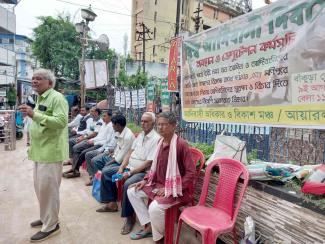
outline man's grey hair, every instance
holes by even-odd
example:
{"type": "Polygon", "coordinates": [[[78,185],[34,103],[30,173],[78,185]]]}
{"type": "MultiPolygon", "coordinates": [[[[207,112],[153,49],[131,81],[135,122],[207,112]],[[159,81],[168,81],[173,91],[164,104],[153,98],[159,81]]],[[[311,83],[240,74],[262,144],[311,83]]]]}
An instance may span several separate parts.
{"type": "Polygon", "coordinates": [[[177,124],[177,119],[174,113],[172,112],[163,112],[159,114],[158,117],[159,118],[164,118],[168,120],[169,124],[177,124]]]}
{"type": "Polygon", "coordinates": [[[151,117],[153,123],[155,123],[156,117],[154,113],[152,112],[146,112],[144,113],[143,114],[143,115],[147,115],[147,116],[151,117]]]}
{"type": "Polygon", "coordinates": [[[48,80],[52,82],[52,87],[54,88],[56,83],[56,79],[54,74],[51,70],[47,69],[40,68],[40,69],[35,70],[33,74],[35,75],[36,74],[40,76],[45,80],[48,80]]]}

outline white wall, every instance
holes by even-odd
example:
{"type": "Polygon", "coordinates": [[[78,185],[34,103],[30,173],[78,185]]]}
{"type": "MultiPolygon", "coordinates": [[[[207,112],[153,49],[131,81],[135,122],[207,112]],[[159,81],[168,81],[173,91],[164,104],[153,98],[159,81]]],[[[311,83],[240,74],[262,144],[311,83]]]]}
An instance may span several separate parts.
{"type": "Polygon", "coordinates": [[[7,31],[12,33],[16,33],[16,18],[14,13],[9,11],[6,9],[0,6],[0,28],[6,29],[7,31]]]}

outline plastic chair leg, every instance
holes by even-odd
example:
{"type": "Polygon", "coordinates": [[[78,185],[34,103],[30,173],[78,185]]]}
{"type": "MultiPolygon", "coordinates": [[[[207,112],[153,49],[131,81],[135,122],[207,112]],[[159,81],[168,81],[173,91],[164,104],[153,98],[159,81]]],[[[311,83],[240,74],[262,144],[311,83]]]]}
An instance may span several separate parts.
{"type": "Polygon", "coordinates": [[[217,236],[213,235],[210,231],[206,231],[202,236],[202,244],[215,244],[217,239],[217,236]]]}
{"type": "Polygon", "coordinates": [[[82,164],[82,169],[87,170],[87,165],[85,159],[82,164]]]}
{"type": "Polygon", "coordinates": [[[181,218],[179,218],[178,223],[177,229],[176,240],[175,244],[178,244],[179,243],[180,233],[183,221],[181,218]]]}
{"type": "Polygon", "coordinates": [[[122,202],[123,198],[123,190],[124,180],[120,180],[116,183],[117,185],[117,200],[118,202],[122,202]]]}
{"type": "Polygon", "coordinates": [[[173,244],[174,228],[175,221],[177,214],[178,207],[172,207],[165,210],[165,236],[164,243],[167,244],[173,244]]]}

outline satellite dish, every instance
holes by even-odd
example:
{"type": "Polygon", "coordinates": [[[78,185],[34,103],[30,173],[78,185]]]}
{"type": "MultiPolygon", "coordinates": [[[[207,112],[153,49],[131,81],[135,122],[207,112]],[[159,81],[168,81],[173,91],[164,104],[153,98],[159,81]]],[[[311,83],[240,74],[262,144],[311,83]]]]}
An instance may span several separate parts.
{"type": "Polygon", "coordinates": [[[94,42],[98,45],[99,49],[103,51],[107,51],[109,47],[109,39],[107,35],[105,34],[101,34],[97,40],[94,40],[94,42]]]}

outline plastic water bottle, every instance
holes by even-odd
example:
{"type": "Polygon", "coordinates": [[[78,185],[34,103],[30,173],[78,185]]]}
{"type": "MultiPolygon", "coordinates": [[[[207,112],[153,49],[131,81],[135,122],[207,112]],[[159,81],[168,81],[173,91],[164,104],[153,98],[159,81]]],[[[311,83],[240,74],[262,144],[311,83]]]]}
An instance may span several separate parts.
{"type": "MultiPolygon", "coordinates": [[[[112,182],[116,182],[122,179],[123,178],[123,174],[119,173],[115,173],[117,174],[112,175],[112,182]]],[[[127,172],[130,171],[127,167],[123,172],[127,172]]]]}

